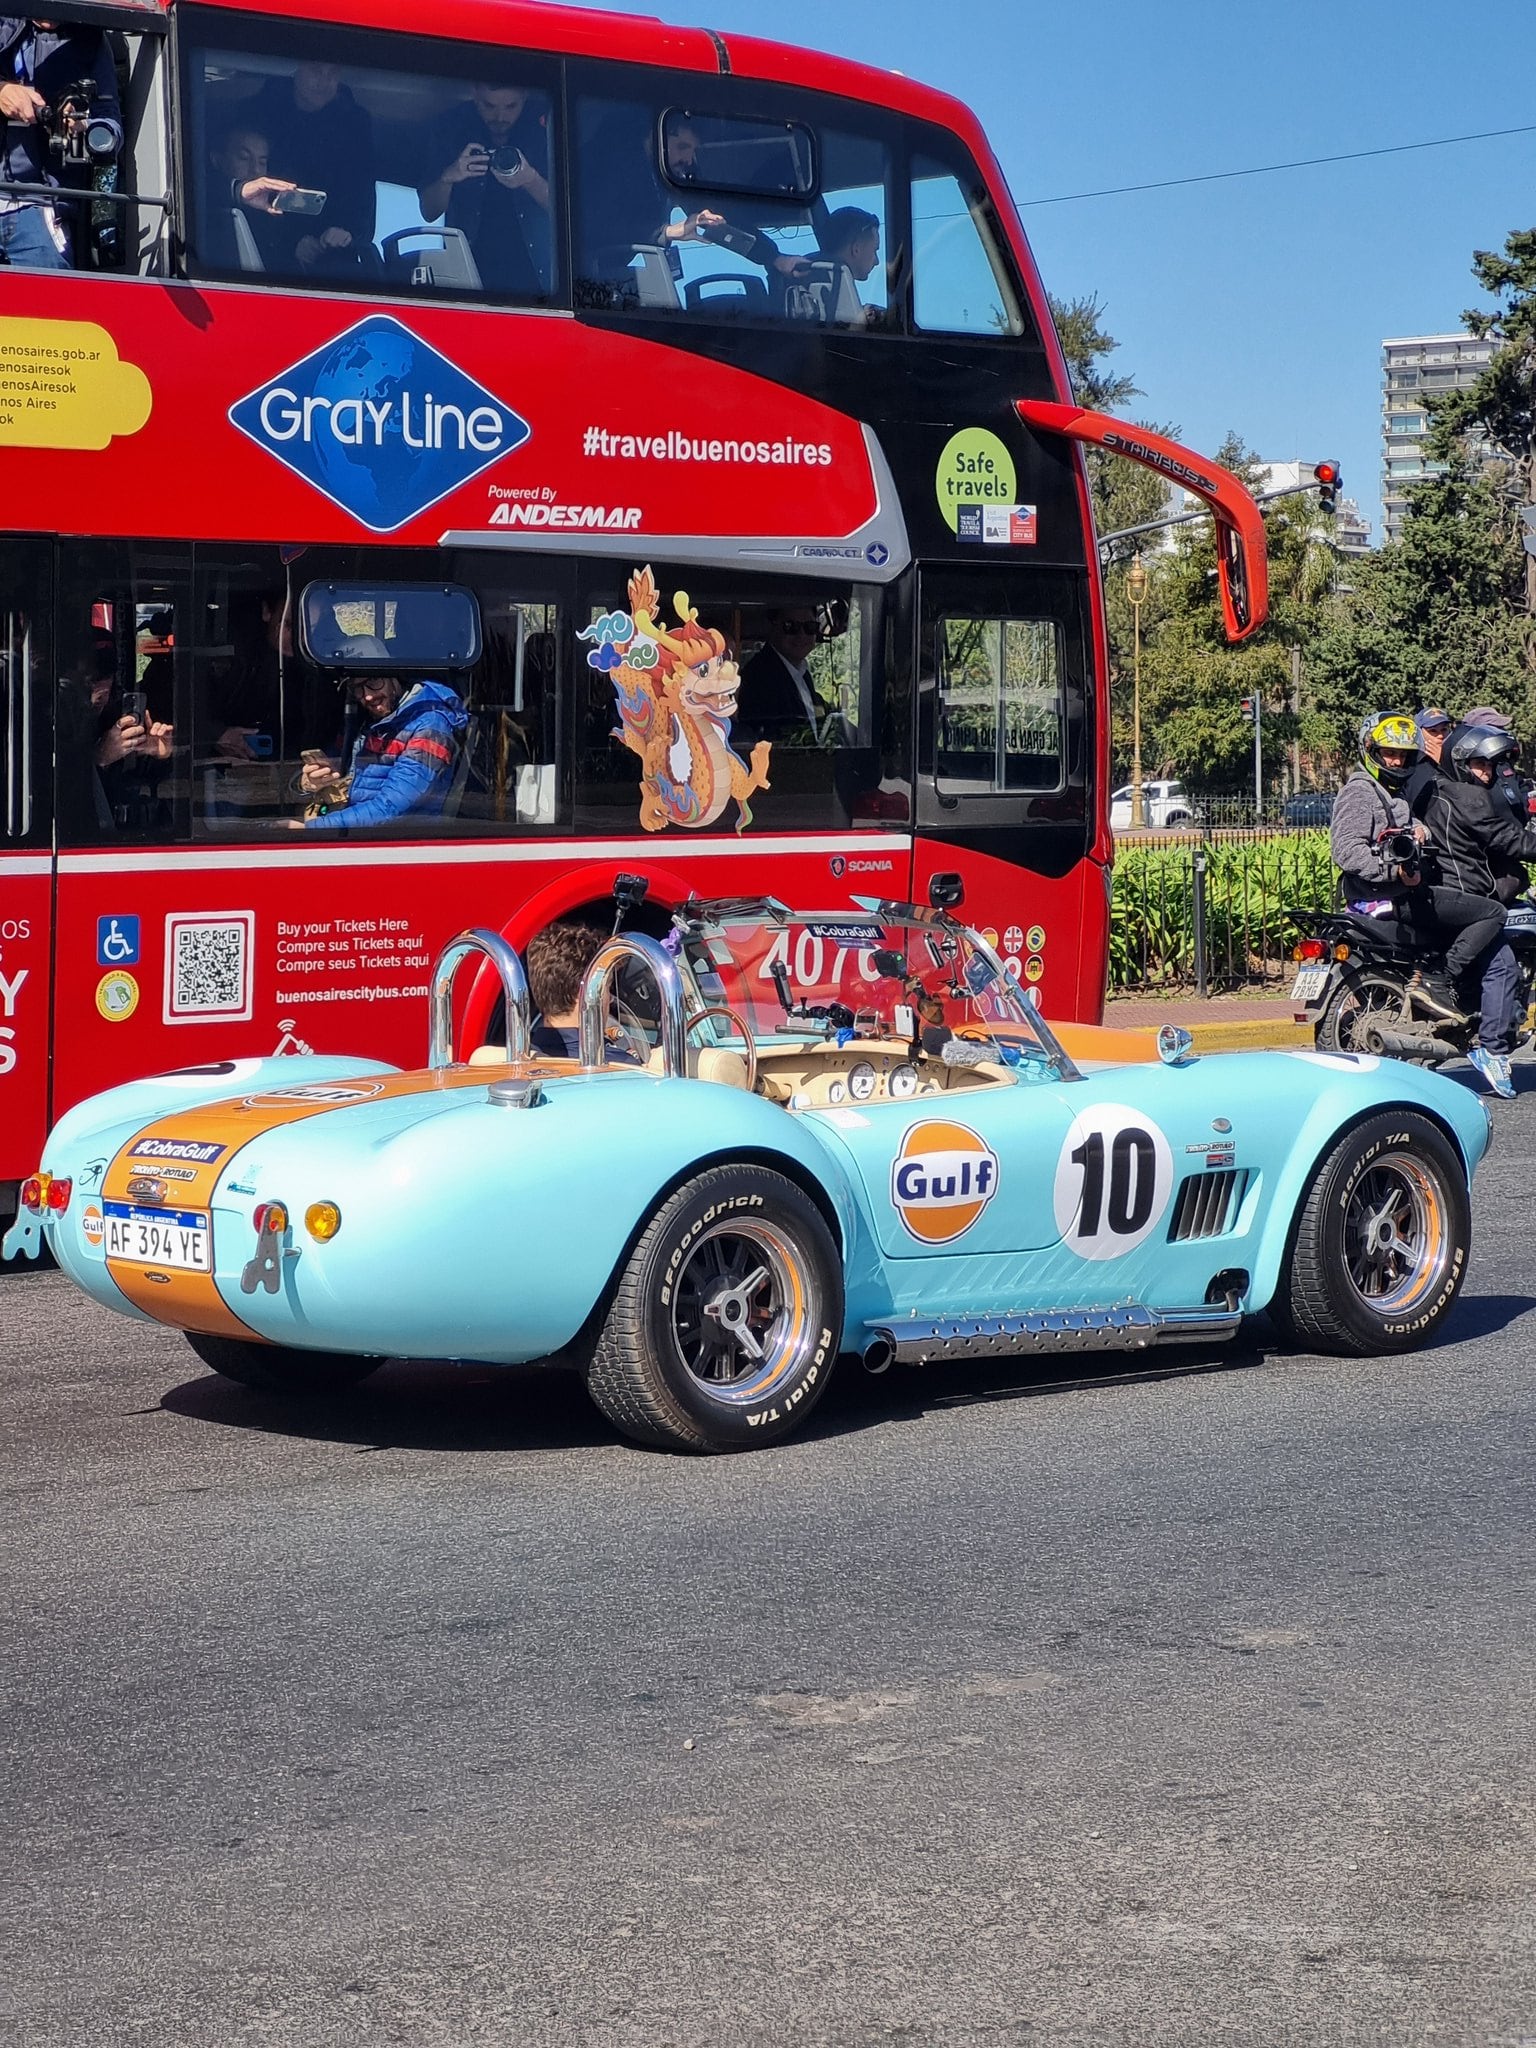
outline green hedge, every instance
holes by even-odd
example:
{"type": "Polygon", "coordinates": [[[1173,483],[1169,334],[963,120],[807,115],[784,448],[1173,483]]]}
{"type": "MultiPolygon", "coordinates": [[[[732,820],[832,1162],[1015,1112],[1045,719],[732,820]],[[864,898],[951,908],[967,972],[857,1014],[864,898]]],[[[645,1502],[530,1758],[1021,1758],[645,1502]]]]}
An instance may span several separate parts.
{"type": "MultiPolygon", "coordinates": [[[[1212,837],[1207,841],[1206,902],[1207,972],[1213,986],[1281,980],[1287,973],[1298,929],[1289,912],[1327,909],[1334,901],[1335,877],[1326,830],[1212,837]]],[[[1171,844],[1142,840],[1117,851],[1111,909],[1109,981],[1110,990],[1171,987],[1194,980],[1194,855],[1201,841],[1183,838],[1171,844]]]]}

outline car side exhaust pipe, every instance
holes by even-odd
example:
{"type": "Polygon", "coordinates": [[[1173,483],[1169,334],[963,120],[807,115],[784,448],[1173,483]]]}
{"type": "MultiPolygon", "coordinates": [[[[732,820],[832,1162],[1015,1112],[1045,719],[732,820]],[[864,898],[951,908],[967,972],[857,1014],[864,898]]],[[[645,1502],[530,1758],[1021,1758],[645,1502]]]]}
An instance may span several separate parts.
{"type": "Polygon", "coordinates": [[[1361,1035],[1365,1049],[1371,1053],[1405,1059],[1431,1059],[1442,1061],[1457,1058],[1459,1049],[1448,1040],[1429,1033],[1421,1035],[1373,1025],[1364,1030],[1361,1035]]]}
{"type": "Polygon", "coordinates": [[[880,1376],[889,1370],[896,1358],[896,1348],[890,1337],[883,1332],[879,1332],[866,1344],[861,1361],[865,1370],[873,1376],[880,1376]]]}

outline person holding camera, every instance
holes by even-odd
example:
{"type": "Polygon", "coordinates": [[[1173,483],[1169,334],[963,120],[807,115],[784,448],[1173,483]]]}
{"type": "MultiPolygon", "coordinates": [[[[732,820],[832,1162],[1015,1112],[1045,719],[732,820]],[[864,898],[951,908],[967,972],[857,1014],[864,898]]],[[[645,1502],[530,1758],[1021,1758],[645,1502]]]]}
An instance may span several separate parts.
{"type": "Polygon", "coordinates": [[[1426,875],[1423,849],[1431,828],[1411,814],[1404,793],[1419,762],[1419,738],[1413,721],[1405,716],[1372,714],[1360,729],[1361,760],[1336,799],[1330,823],[1331,858],[1341,872],[1344,902],[1359,913],[1379,917],[1399,917],[1412,924],[1423,942],[1445,947],[1445,974],[1419,971],[1412,978],[1409,991],[1419,1008],[1457,1024],[1468,1017],[1455,983],[1476,978],[1499,943],[1504,923],[1504,908],[1487,897],[1435,882],[1426,875]]]}
{"type": "Polygon", "coordinates": [[[441,167],[417,192],[424,221],[442,220],[466,234],[484,287],[498,294],[526,300],[547,296],[553,289],[553,243],[551,234],[547,97],[510,82],[483,81],[475,85],[470,99],[451,108],[434,130],[427,161],[441,167]]]}
{"type": "Polygon", "coordinates": [[[115,160],[123,141],[115,69],[100,29],[54,26],[24,18],[0,18],[0,112],[5,124],[0,170],[0,261],[25,267],[60,269],[76,266],[74,192],[88,190],[98,165],[115,160]],[[61,195],[55,200],[11,187],[51,187],[61,195]]]}

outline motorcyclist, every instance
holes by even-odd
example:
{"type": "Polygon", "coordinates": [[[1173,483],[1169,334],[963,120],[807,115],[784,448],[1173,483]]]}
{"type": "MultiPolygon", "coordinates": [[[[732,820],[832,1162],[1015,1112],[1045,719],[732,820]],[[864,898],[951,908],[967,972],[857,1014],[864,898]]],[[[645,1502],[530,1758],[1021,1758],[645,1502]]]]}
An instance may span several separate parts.
{"type": "MultiPolygon", "coordinates": [[[[1498,782],[1512,772],[1518,745],[1510,732],[1462,725],[1448,743],[1434,791],[1424,809],[1440,873],[1448,885],[1498,904],[1502,929],[1503,907],[1526,887],[1525,861],[1536,857],[1536,822],[1519,820],[1511,806],[1494,793],[1498,782]]],[[[1478,1041],[1468,1056],[1495,1092],[1507,1098],[1514,1094],[1509,1058],[1517,1024],[1518,965],[1510,948],[1501,942],[1484,961],[1478,1041]]]]}
{"type": "Polygon", "coordinates": [[[1411,921],[1422,940],[1433,943],[1440,923],[1451,937],[1444,974],[1418,970],[1408,985],[1417,1007],[1452,1022],[1465,1022],[1466,1015],[1450,978],[1471,968],[1498,939],[1504,913],[1486,901],[1468,898],[1455,891],[1436,889],[1426,880],[1415,848],[1429,836],[1427,826],[1413,819],[1402,793],[1419,762],[1418,734],[1412,720],[1402,715],[1371,713],[1359,727],[1360,765],[1351,773],[1334,804],[1330,822],[1330,851],[1341,873],[1343,901],[1360,914],[1411,921]]]}

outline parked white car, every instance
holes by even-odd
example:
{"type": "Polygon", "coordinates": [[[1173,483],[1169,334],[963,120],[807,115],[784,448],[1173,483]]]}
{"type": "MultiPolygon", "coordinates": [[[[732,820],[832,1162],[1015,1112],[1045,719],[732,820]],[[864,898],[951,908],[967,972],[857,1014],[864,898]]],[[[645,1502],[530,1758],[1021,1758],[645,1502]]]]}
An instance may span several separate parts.
{"type": "MultiPolygon", "coordinates": [[[[1192,803],[1181,782],[1171,780],[1149,780],[1142,784],[1146,825],[1155,829],[1170,829],[1188,827],[1194,823],[1192,803]]],[[[1132,785],[1127,785],[1111,793],[1110,827],[1117,831],[1130,830],[1132,823],[1132,785]]]]}

